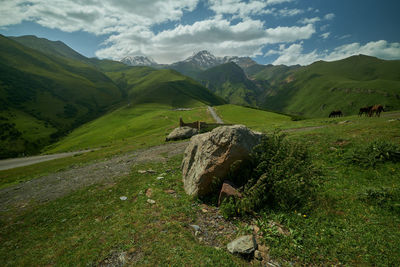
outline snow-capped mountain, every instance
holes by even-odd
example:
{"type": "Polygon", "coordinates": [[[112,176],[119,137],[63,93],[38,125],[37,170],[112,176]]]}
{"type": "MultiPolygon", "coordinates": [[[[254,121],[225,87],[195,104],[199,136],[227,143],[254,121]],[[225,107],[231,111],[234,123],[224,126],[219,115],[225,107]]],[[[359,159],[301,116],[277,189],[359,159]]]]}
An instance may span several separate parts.
{"type": "Polygon", "coordinates": [[[144,56],[127,56],[120,60],[123,63],[127,65],[134,66],[154,66],[158,64],[152,59],[148,57],[144,56]]]}
{"type": "Polygon", "coordinates": [[[206,69],[222,64],[230,62],[233,62],[242,67],[247,67],[257,63],[250,58],[248,57],[229,56],[221,57],[217,57],[213,55],[213,54],[206,50],[201,51],[194,54],[188,58],[182,61],[174,63],[171,65],[174,66],[179,65],[183,63],[189,63],[193,66],[195,66],[201,69],[206,69]]]}
{"type": "Polygon", "coordinates": [[[220,61],[221,61],[220,58],[215,57],[214,55],[209,52],[205,50],[204,50],[194,54],[190,57],[183,61],[184,62],[191,63],[201,68],[205,68],[204,69],[208,68],[221,64],[220,61]]]}
{"type": "Polygon", "coordinates": [[[226,56],[222,58],[222,63],[234,62],[235,63],[241,67],[244,68],[251,66],[257,63],[249,57],[244,57],[230,56],[226,56]]]}

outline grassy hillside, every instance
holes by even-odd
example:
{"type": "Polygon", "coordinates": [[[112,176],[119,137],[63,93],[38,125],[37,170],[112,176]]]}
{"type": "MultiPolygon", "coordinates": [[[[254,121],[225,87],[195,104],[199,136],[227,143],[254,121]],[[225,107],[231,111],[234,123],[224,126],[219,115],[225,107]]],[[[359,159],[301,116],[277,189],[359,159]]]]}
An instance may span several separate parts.
{"type": "Polygon", "coordinates": [[[1,157],[15,156],[21,153],[37,153],[43,144],[63,134],[71,129],[100,115],[108,108],[121,100],[122,93],[112,80],[95,68],[80,61],[66,58],[47,55],[22,45],[4,36],[0,36],[0,94],[1,112],[3,117],[2,124],[13,123],[14,130],[7,135],[3,133],[1,144],[2,148],[1,157]],[[37,126],[42,125],[50,129],[46,133],[53,133],[45,138],[35,139],[26,128],[23,117],[33,117],[37,126]]]}
{"type": "Polygon", "coordinates": [[[71,59],[88,63],[90,61],[85,57],[69,47],[61,41],[51,41],[47,39],[43,38],[39,38],[35,36],[31,35],[25,35],[27,36],[7,37],[21,44],[26,47],[39,51],[44,54],[54,56],[71,59]]]}
{"type": "Polygon", "coordinates": [[[117,84],[127,92],[127,98],[132,105],[144,103],[156,103],[168,105],[171,107],[189,107],[207,104],[208,105],[216,105],[224,103],[224,101],[216,96],[211,92],[193,80],[173,70],[163,69],[165,70],[158,70],[148,67],[133,67],[127,70],[114,72],[107,72],[107,75],[112,78],[115,82],[117,84]]]}
{"type": "Polygon", "coordinates": [[[184,121],[195,121],[200,120],[202,121],[213,122],[204,105],[189,111],[178,111],[172,110],[171,106],[165,105],[158,103],[149,103],[151,104],[130,105],[120,108],[80,127],[58,142],[49,147],[47,152],[73,151],[88,148],[107,146],[114,146],[126,142],[134,142],[139,144],[145,144],[146,146],[160,144],[164,142],[167,135],[175,128],[179,126],[179,118],[183,118],[184,121]]]}
{"type": "Polygon", "coordinates": [[[400,61],[396,60],[389,61],[367,56],[360,55],[337,61],[331,62],[316,62],[308,66],[292,69],[281,68],[275,70],[278,72],[266,72],[266,69],[252,75],[254,79],[269,81],[273,89],[266,92],[265,101],[262,106],[275,110],[311,117],[327,117],[331,111],[339,109],[345,114],[357,114],[360,108],[368,105],[381,104],[387,107],[388,110],[400,109],[400,61]]]}
{"type": "Polygon", "coordinates": [[[216,94],[224,99],[228,102],[234,104],[255,106],[257,103],[257,86],[247,78],[243,70],[239,66],[232,62],[230,62],[206,70],[200,73],[195,78],[216,94]]]}
{"type": "MultiPolygon", "coordinates": [[[[232,105],[224,105],[216,108],[218,114],[228,122],[247,124],[254,129],[271,131],[280,124],[296,128],[320,122],[323,128],[287,132],[289,140],[301,145],[309,151],[313,162],[322,173],[316,189],[316,200],[300,210],[286,211],[267,207],[254,218],[232,218],[231,224],[238,226],[232,234],[217,234],[219,245],[204,242],[205,235],[228,226],[228,222],[214,221],[221,213],[212,203],[202,204],[186,195],[183,186],[180,167],[182,156],[175,157],[164,162],[137,163],[128,174],[123,174],[114,180],[86,187],[55,200],[44,203],[20,203],[21,207],[0,212],[1,234],[4,245],[0,249],[0,258],[6,266],[25,265],[98,265],[114,259],[121,253],[129,255],[127,265],[199,265],[198,258],[209,265],[228,266],[260,265],[256,260],[250,262],[226,252],[226,244],[238,236],[253,233],[254,224],[259,228],[259,244],[269,248],[269,257],[283,266],[291,264],[305,266],[345,265],[354,266],[396,266],[400,259],[399,205],[400,197],[400,167],[399,163],[384,160],[375,166],[366,167],[349,162],[354,151],[362,151],[375,141],[390,140],[393,144],[400,145],[398,112],[388,113],[382,118],[370,118],[351,116],[339,119],[315,119],[300,121],[291,121],[289,117],[259,110],[232,105]],[[190,225],[206,220],[210,223],[208,228],[202,225],[202,233],[196,236],[190,225]],[[152,188],[153,205],[146,202],[148,198],[145,193],[148,188],[152,188]],[[139,170],[155,170],[154,174],[140,174],[139,170]],[[331,123],[345,120],[350,122],[343,124],[331,123]],[[127,201],[121,201],[120,196],[127,196],[127,201]],[[155,179],[162,173],[164,180],[155,179]],[[290,234],[281,234],[282,229],[290,234]]],[[[130,135],[129,130],[115,138],[111,146],[78,156],[0,172],[0,178],[24,176],[24,179],[30,179],[50,172],[62,176],[62,170],[79,170],[80,166],[111,157],[115,151],[130,152],[129,156],[133,158],[132,147],[142,142],[147,146],[160,142],[169,125],[165,124],[152,134],[153,125],[139,130],[143,135],[130,135]]],[[[116,111],[108,120],[105,116],[86,126],[87,143],[94,139],[112,135],[111,127],[123,127],[111,118],[130,121],[124,125],[132,130],[141,123],[135,112],[152,113],[155,107],[150,105],[137,109],[128,107],[116,111]],[[89,134],[98,128],[104,127],[94,135],[89,134]]],[[[143,122],[152,118],[157,125],[164,123],[166,116],[182,116],[186,119],[210,119],[205,108],[198,108],[188,112],[174,112],[167,107],[163,110],[155,110],[153,116],[143,117],[143,122]]],[[[142,123],[142,128],[149,123],[142,123]]]]}

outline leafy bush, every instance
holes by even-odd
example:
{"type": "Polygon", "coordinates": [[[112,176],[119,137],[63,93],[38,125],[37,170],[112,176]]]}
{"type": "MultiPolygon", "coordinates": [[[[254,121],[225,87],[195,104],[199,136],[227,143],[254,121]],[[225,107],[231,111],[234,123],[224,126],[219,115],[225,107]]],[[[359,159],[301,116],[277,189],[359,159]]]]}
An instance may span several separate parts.
{"type": "Polygon", "coordinates": [[[244,214],[258,211],[267,207],[275,209],[290,210],[299,208],[310,201],[313,198],[320,172],[313,166],[308,150],[303,146],[286,140],[284,135],[280,134],[275,134],[270,137],[263,138],[260,144],[253,148],[249,161],[244,164],[239,168],[235,165],[232,167],[238,169],[236,183],[242,187],[244,197],[233,202],[229,202],[229,205],[235,204],[237,214],[244,214]],[[242,178],[247,176],[247,180],[242,178]]]}
{"type": "Polygon", "coordinates": [[[400,213],[400,189],[398,188],[387,188],[381,187],[383,188],[370,188],[365,191],[359,198],[361,200],[371,205],[373,205],[393,211],[397,213],[400,213]]]}
{"type": "Polygon", "coordinates": [[[374,167],[379,163],[390,162],[388,161],[395,162],[400,162],[400,149],[399,145],[397,145],[391,142],[383,140],[377,140],[365,145],[365,146],[358,147],[351,151],[349,153],[346,157],[349,162],[353,164],[362,166],[367,167],[374,167]]]}

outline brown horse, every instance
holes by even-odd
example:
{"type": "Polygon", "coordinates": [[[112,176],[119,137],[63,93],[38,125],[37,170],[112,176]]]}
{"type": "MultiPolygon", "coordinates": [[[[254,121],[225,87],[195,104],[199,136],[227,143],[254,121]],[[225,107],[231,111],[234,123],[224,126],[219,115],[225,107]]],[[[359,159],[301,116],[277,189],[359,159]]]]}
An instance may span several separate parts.
{"type": "Polygon", "coordinates": [[[380,114],[383,110],[384,112],[384,110],[383,106],[378,104],[379,105],[375,105],[370,109],[369,113],[369,117],[372,117],[374,114],[374,112],[376,116],[379,117],[380,117],[380,114]]]}
{"type": "Polygon", "coordinates": [[[333,111],[329,114],[329,118],[334,117],[339,117],[343,116],[343,113],[339,110],[335,110],[337,111],[333,111]]]}
{"type": "Polygon", "coordinates": [[[364,114],[366,115],[364,116],[369,116],[371,110],[373,106],[368,106],[366,107],[360,108],[359,113],[358,115],[361,116],[364,114]]]}

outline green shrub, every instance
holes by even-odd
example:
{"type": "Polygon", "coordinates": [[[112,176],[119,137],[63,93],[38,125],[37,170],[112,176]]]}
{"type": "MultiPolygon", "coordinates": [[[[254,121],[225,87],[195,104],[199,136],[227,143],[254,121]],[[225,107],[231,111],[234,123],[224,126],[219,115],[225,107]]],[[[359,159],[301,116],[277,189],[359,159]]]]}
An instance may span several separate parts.
{"type": "MultiPolygon", "coordinates": [[[[275,134],[271,136],[263,138],[260,144],[253,148],[249,162],[242,164],[240,168],[233,166],[235,168],[239,169],[239,178],[235,182],[243,188],[243,193],[244,197],[235,201],[236,210],[238,214],[252,213],[267,208],[286,210],[298,209],[308,202],[313,198],[320,172],[313,166],[308,150],[304,146],[288,141],[283,134],[275,134]],[[243,179],[243,174],[247,174],[247,179],[243,179]]],[[[232,205],[233,201],[228,204],[232,205]]]]}
{"type": "Polygon", "coordinates": [[[400,149],[399,145],[393,143],[388,141],[382,140],[377,140],[362,146],[358,147],[350,151],[346,157],[347,161],[353,164],[358,165],[365,167],[375,167],[379,163],[390,162],[388,161],[395,162],[400,162],[400,149]]]}
{"type": "Polygon", "coordinates": [[[393,211],[397,213],[400,213],[400,189],[398,188],[386,188],[383,187],[379,188],[369,188],[358,198],[362,201],[375,206],[393,211]]]}

